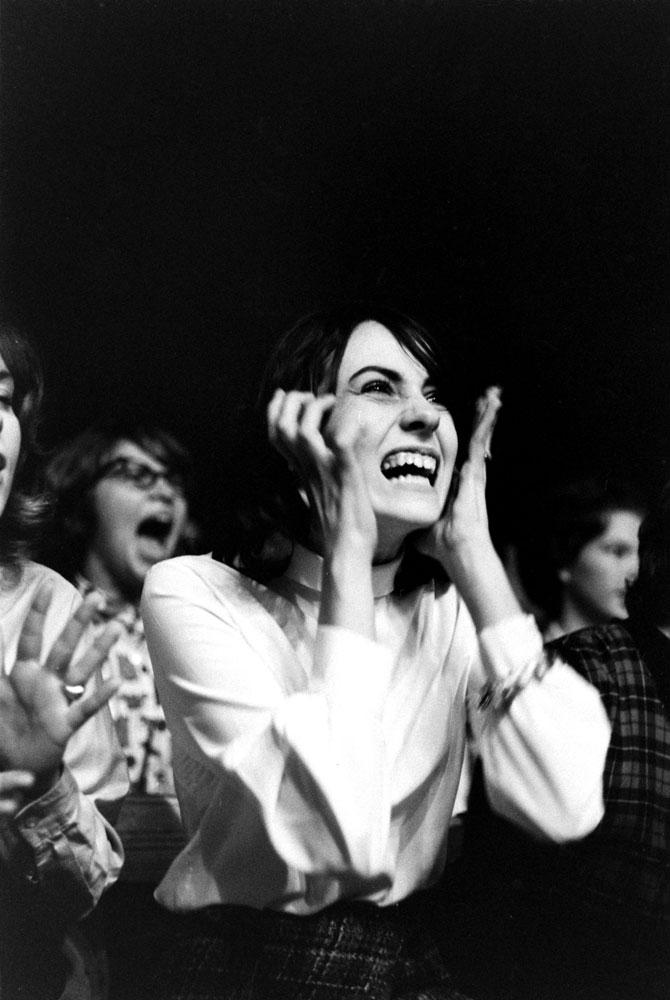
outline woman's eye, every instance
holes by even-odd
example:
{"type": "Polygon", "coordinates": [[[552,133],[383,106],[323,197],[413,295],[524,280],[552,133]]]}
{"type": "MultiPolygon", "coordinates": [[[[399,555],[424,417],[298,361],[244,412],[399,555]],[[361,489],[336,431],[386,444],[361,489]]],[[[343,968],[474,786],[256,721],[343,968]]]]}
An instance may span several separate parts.
{"type": "Polygon", "coordinates": [[[430,389],[425,392],[425,399],[434,406],[443,410],[447,410],[447,407],[441,394],[437,389],[430,389]]]}
{"type": "Polygon", "coordinates": [[[7,409],[11,409],[13,405],[13,396],[6,394],[0,394],[0,407],[7,409]]]}
{"type": "Polygon", "coordinates": [[[608,544],[604,547],[606,553],[613,556],[617,559],[623,559],[629,554],[630,550],[628,546],[615,544],[608,544]]]}
{"type": "Polygon", "coordinates": [[[364,384],[361,390],[362,393],[372,394],[393,395],[393,387],[389,381],[382,379],[375,379],[364,384]]]}

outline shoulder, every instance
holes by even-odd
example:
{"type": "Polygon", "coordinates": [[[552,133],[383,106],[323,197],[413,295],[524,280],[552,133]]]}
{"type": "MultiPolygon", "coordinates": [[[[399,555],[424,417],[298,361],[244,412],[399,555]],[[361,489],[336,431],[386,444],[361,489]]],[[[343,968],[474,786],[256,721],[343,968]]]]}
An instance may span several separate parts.
{"type": "Polygon", "coordinates": [[[0,609],[4,611],[18,603],[30,602],[37,591],[48,582],[52,588],[51,607],[67,605],[68,609],[79,603],[80,599],[76,588],[55,571],[41,564],[36,563],[30,560],[24,560],[16,573],[12,573],[3,579],[0,589],[0,609]]]}
{"type": "Polygon", "coordinates": [[[61,575],[54,570],[42,564],[27,560],[24,565],[24,576],[36,588],[49,581],[53,586],[55,595],[66,596],[71,599],[78,595],[76,588],[61,575]]]}
{"type": "Polygon", "coordinates": [[[52,584],[52,594],[42,634],[43,649],[48,649],[78,605],[81,599],[75,588],[56,572],[40,564],[29,561],[24,561],[18,574],[4,581],[0,591],[0,617],[8,662],[13,662],[19,635],[33,599],[40,587],[47,583],[52,584]]]}
{"type": "Polygon", "coordinates": [[[167,585],[187,581],[191,582],[195,579],[217,582],[226,579],[229,575],[238,576],[242,575],[237,570],[215,559],[210,554],[202,556],[177,556],[173,559],[165,559],[152,567],[147,574],[144,583],[144,592],[149,593],[167,585]]]}
{"type": "Polygon", "coordinates": [[[143,612],[155,610],[157,605],[169,602],[203,602],[207,604],[236,603],[238,598],[246,601],[263,587],[233,568],[207,555],[178,557],[158,563],[148,573],[144,584],[142,600],[143,612]]]}
{"type": "Polygon", "coordinates": [[[568,663],[589,679],[593,680],[607,678],[612,681],[640,662],[640,654],[630,632],[623,623],[612,623],[608,625],[581,629],[548,644],[547,649],[555,652],[568,663]]]}

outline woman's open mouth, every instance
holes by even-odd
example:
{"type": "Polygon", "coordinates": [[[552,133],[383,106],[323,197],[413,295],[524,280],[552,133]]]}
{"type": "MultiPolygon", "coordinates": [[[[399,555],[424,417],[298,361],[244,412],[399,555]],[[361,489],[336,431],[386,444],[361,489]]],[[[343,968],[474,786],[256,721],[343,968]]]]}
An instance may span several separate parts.
{"type": "Polygon", "coordinates": [[[136,534],[146,555],[150,558],[157,559],[165,558],[174,523],[173,516],[150,515],[138,523],[136,534]]]}
{"type": "Polygon", "coordinates": [[[388,479],[409,482],[427,482],[433,487],[437,478],[438,460],[434,455],[425,452],[409,450],[399,450],[386,456],[382,462],[381,467],[382,474],[388,479]]]}

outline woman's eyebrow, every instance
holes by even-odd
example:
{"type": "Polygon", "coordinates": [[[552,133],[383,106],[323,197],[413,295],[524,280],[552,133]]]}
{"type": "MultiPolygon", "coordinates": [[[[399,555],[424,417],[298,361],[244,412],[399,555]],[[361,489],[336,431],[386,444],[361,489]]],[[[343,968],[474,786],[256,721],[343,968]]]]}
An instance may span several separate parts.
{"type": "Polygon", "coordinates": [[[6,369],[0,369],[0,382],[13,382],[13,377],[10,372],[6,369]]]}
{"type": "Polygon", "coordinates": [[[363,367],[351,375],[349,381],[352,381],[359,376],[369,372],[373,372],[381,375],[389,379],[389,380],[397,382],[402,381],[402,377],[399,372],[377,365],[369,365],[363,367]]]}
{"type": "MultiPolygon", "coordinates": [[[[383,366],[373,364],[363,367],[351,375],[349,381],[350,382],[360,376],[369,372],[373,372],[379,374],[396,383],[401,383],[405,381],[404,376],[397,371],[383,366]]],[[[424,389],[428,387],[433,388],[436,384],[436,380],[427,374],[423,384],[424,389]]]]}

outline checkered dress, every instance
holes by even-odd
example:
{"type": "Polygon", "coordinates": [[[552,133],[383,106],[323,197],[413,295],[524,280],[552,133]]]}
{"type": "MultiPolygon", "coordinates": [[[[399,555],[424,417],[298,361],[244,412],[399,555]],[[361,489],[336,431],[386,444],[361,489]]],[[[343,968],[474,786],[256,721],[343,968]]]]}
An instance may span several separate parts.
{"type": "Polygon", "coordinates": [[[670,924],[670,711],[668,704],[670,689],[670,641],[657,629],[639,620],[577,631],[550,645],[599,690],[613,728],[606,763],[604,782],[606,806],[605,818],[590,836],[563,849],[556,890],[569,892],[586,904],[609,910],[620,906],[629,915],[670,924]]]}

